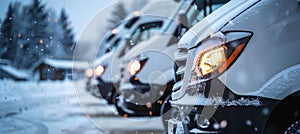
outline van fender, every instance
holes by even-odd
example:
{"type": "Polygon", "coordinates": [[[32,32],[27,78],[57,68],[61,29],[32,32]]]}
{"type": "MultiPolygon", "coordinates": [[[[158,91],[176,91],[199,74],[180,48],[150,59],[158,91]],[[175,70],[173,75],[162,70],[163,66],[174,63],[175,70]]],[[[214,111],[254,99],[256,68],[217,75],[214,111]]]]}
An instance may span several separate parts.
{"type": "Polygon", "coordinates": [[[282,100],[288,96],[298,91],[300,91],[300,64],[298,64],[293,66],[292,66],[283,70],[275,75],[269,80],[256,92],[246,94],[252,96],[264,97],[273,99],[282,100]]]}

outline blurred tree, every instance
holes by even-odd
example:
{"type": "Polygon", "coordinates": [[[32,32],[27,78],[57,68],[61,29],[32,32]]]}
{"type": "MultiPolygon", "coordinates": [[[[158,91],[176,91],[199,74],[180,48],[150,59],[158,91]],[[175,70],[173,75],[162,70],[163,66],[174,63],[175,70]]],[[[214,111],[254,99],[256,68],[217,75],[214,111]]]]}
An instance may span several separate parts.
{"type": "Polygon", "coordinates": [[[24,8],[23,15],[22,13],[23,18],[22,23],[23,21],[23,32],[26,32],[21,35],[24,35],[23,40],[24,41],[21,43],[22,53],[23,54],[27,56],[23,57],[17,57],[19,58],[23,58],[18,60],[22,68],[27,68],[29,67],[36,62],[44,58],[45,57],[45,53],[49,47],[50,38],[49,40],[50,35],[48,31],[47,32],[48,20],[48,14],[43,4],[41,4],[40,0],[33,0],[32,4],[24,8]]]}
{"type": "Polygon", "coordinates": [[[71,59],[73,56],[73,52],[75,47],[74,36],[72,30],[72,28],[70,26],[70,21],[68,21],[68,17],[64,9],[62,9],[60,14],[59,23],[61,25],[62,31],[63,32],[61,38],[61,40],[60,40],[63,46],[64,52],[65,50],[66,57],[63,58],[71,59]]]}
{"type": "Polygon", "coordinates": [[[21,35],[20,35],[19,31],[20,25],[19,27],[20,18],[19,13],[20,3],[16,2],[14,4],[10,3],[8,9],[6,16],[1,26],[0,32],[1,30],[0,39],[0,57],[3,58],[8,59],[11,61],[13,61],[14,60],[16,55],[15,55],[17,47],[18,41],[21,35]]]}
{"type": "Polygon", "coordinates": [[[70,23],[64,9],[61,12],[59,19],[53,10],[49,9],[45,10],[45,5],[40,2],[40,0],[32,0],[32,3],[26,6],[23,6],[23,10],[20,10],[20,3],[16,2],[14,4],[10,3],[7,12],[6,16],[4,20],[1,25],[0,32],[0,58],[5,58],[10,60],[14,66],[18,68],[29,69],[33,64],[37,63],[42,60],[46,57],[54,58],[71,59],[73,55],[74,45],[74,36],[70,27],[70,23]]]}
{"type": "Polygon", "coordinates": [[[46,52],[46,57],[53,58],[61,58],[65,57],[65,54],[63,46],[61,42],[61,39],[63,35],[63,31],[58,20],[58,18],[56,14],[53,10],[49,10],[48,13],[48,20],[49,24],[48,25],[47,30],[49,33],[49,38],[50,40],[47,51],[46,52]]]}
{"type": "Polygon", "coordinates": [[[147,0],[125,0],[127,1],[132,1],[130,2],[129,2],[128,9],[129,12],[131,12],[142,9],[149,1],[147,0]]]}
{"type": "Polygon", "coordinates": [[[111,17],[108,20],[109,24],[108,28],[109,30],[113,28],[118,24],[124,19],[125,19],[128,14],[128,12],[125,7],[123,2],[122,1],[118,1],[115,6],[111,13],[111,17]]]}
{"type": "Polygon", "coordinates": [[[4,54],[6,50],[3,48],[5,47],[3,41],[4,41],[2,33],[2,29],[1,31],[2,27],[2,20],[0,17],[0,57],[1,59],[3,54],[4,54]]]}

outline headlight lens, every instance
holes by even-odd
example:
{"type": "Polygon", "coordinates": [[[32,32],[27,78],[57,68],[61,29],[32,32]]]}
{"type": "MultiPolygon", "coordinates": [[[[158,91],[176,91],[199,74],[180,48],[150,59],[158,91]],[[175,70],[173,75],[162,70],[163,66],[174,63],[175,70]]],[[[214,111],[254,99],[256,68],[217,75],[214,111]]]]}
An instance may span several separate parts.
{"type": "Polygon", "coordinates": [[[222,73],[228,68],[229,68],[241,53],[250,39],[252,35],[252,33],[248,32],[231,32],[221,33],[221,32],[216,34],[216,36],[209,37],[209,38],[201,42],[199,48],[196,61],[195,64],[195,70],[197,74],[198,77],[204,78],[208,79],[216,76],[222,73]]]}
{"type": "Polygon", "coordinates": [[[105,69],[102,65],[98,65],[95,69],[95,74],[96,76],[100,76],[104,73],[105,69]]]}
{"type": "Polygon", "coordinates": [[[129,71],[130,75],[133,75],[136,74],[139,70],[140,72],[141,66],[140,62],[136,60],[136,61],[131,62],[129,65],[129,71]]]}
{"type": "Polygon", "coordinates": [[[197,60],[197,69],[196,69],[198,76],[202,76],[207,75],[212,72],[220,66],[224,64],[226,61],[225,50],[226,52],[226,46],[220,46],[222,47],[217,47],[202,53],[198,56],[199,58],[199,60],[197,60]]]}
{"type": "Polygon", "coordinates": [[[93,69],[90,69],[90,68],[86,70],[85,73],[85,74],[87,78],[91,78],[93,75],[93,69]]]}
{"type": "Polygon", "coordinates": [[[130,75],[134,75],[138,73],[142,68],[144,64],[145,64],[148,59],[148,57],[144,54],[142,54],[138,56],[132,60],[131,61],[128,66],[128,71],[130,75]]]}

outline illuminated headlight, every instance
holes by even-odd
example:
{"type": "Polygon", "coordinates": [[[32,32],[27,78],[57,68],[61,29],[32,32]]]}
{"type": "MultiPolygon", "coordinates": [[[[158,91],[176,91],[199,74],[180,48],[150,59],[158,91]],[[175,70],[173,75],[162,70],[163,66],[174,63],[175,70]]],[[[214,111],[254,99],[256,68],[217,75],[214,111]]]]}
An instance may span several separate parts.
{"type": "Polygon", "coordinates": [[[136,61],[131,62],[129,65],[129,71],[130,75],[133,75],[140,71],[141,67],[141,63],[140,62],[136,60],[136,61]]]}
{"type": "Polygon", "coordinates": [[[147,57],[145,54],[142,54],[138,56],[132,60],[131,61],[128,66],[128,71],[131,76],[136,74],[141,70],[143,66],[146,62],[148,58],[147,57]]]}
{"type": "Polygon", "coordinates": [[[215,70],[220,66],[224,64],[226,62],[226,58],[225,54],[226,48],[225,46],[220,46],[222,47],[218,47],[203,53],[197,57],[198,59],[196,63],[196,65],[197,69],[196,69],[198,76],[202,76],[207,75],[215,70]]]}
{"type": "Polygon", "coordinates": [[[86,70],[85,73],[85,74],[87,78],[91,78],[93,75],[93,69],[90,68],[86,70]]]}
{"type": "Polygon", "coordinates": [[[98,65],[95,69],[95,74],[96,76],[100,76],[104,73],[105,69],[102,65],[98,65]]]}
{"type": "Polygon", "coordinates": [[[197,55],[195,63],[195,69],[197,76],[201,78],[208,79],[215,77],[222,73],[228,68],[229,68],[242,52],[246,46],[246,45],[249,41],[252,35],[252,33],[248,32],[228,32],[222,33],[220,32],[206,39],[199,43],[198,48],[197,55]]]}

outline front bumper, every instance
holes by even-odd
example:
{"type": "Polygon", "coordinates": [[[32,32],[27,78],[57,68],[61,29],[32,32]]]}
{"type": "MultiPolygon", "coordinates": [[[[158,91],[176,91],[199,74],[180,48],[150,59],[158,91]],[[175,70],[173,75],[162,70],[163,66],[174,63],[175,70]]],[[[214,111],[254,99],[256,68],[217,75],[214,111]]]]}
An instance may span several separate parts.
{"type": "Polygon", "coordinates": [[[122,97],[119,98],[122,99],[118,102],[118,106],[124,111],[125,111],[130,114],[128,115],[137,116],[160,116],[161,114],[161,106],[165,103],[166,99],[171,93],[172,88],[173,87],[168,84],[164,85],[157,85],[145,83],[142,83],[137,80],[134,80],[134,78],[132,78],[127,81],[122,81],[122,83],[120,87],[120,92],[122,97]]]}
{"type": "Polygon", "coordinates": [[[169,122],[169,130],[176,130],[175,127],[180,127],[184,129],[177,129],[177,131],[181,131],[193,133],[226,133],[224,134],[231,133],[248,133],[255,134],[255,133],[259,134],[264,132],[264,128],[271,113],[275,105],[279,103],[274,100],[264,99],[263,101],[264,105],[260,106],[219,106],[217,109],[216,106],[196,106],[192,107],[188,115],[181,121],[173,121],[175,120],[169,122]],[[209,113],[210,110],[213,113],[209,113]],[[177,124],[183,125],[181,126],[177,124]]]}
{"type": "Polygon", "coordinates": [[[129,83],[125,84],[125,83],[121,85],[120,90],[121,95],[120,100],[117,105],[124,111],[133,116],[159,116],[160,114],[160,107],[165,98],[164,93],[164,89],[159,86],[151,86],[147,84],[139,85],[134,85],[129,83]]]}
{"type": "Polygon", "coordinates": [[[97,80],[93,77],[91,78],[87,78],[86,83],[85,89],[94,96],[98,98],[102,97],[101,96],[97,86],[98,81],[97,83],[97,80]]]}
{"type": "Polygon", "coordinates": [[[87,91],[91,91],[92,90],[97,89],[97,82],[95,78],[93,77],[91,78],[86,78],[86,84],[85,88],[87,91]]]}
{"type": "Polygon", "coordinates": [[[214,87],[222,87],[222,89],[216,88],[210,88],[213,87],[209,84],[210,80],[207,84],[206,89],[195,95],[190,95],[187,93],[181,98],[175,101],[171,102],[172,106],[178,108],[180,115],[177,120],[173,119],[169,121],[169,129],[170,133],[177,131],[176,133],[184,132],[195,133],[238,133],[255,133],[259,134],[264,132],[265,126],[269,118],[271,113],[278,104],[279,100],[258,97],[248,96],[241,96],[237,95],[230,91],[230,89],[224,85],[219,81],[215,79],[214,87]],[[224,91],[220,97],[220,92],[214,92],[215,89],[217,91],[223,90],[224,91]],[[212,94],[207,92],[213,92],[212,94]]]}
{"type": "MultiPolygon", "coordinates": [[[[160,108],[159,105],[154,104],[156,103],[151,103],[150,106],[146,104],[130,103],[132,102],[125,101],[127,100],[122,97],[119,97],[118,106],[123,111],[129,116],[159,116],[159,112],[160,108]]],[[[121,116],[123,116],[122,114],[121,116]]]]}

